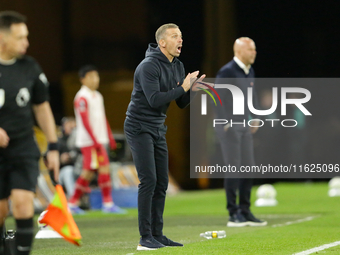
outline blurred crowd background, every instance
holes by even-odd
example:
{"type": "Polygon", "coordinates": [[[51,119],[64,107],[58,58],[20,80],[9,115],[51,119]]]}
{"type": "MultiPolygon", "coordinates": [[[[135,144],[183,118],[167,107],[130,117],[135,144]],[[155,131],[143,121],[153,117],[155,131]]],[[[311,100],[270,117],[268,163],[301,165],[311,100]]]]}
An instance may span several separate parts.
{"type": "MultiPolygon", "coordinates": [[[[56,1],[36,0],[0,0],[0,10],[15,10],[27,16],[28,20],[30,48],[27,53],[38,60],[50,82],[51,104],[57,124],[66,116],[73,116],[73,99],[80,86],[77,74],[79,67],[85,64],[94,64],[100,69],[101,83],[99,90],[104,96],[107,115],[111,126],[115,133],[123,133],[123,124],[133,85],[133,77],[134,69],[143,58],[149,42],[155,42],[154,33],[159,26],[165,23],[176,23],[182,31],[184,42],[180,59],[184,64],[187,72],[198,70],[214,78],[218,69],[233,58],[232,46],[236,38],[246,35],[255,41],[258,53],[254,67],[257,77],[273,77],[277,78],[308,77],[335,78],[340,74],[339,47],[340,3],[336,1],[303,0],[299,1],[239,0],[197,0],[193,1],[175,0],[169,1],[147,0],[60,0],[56,1]]],[[[325,88],[321,83],[307,88],[313,95],[307,107],[314,116],[301,119],[301,125],[296,129],[263,128],[254,136],[254,143],[257,163],[270,163],[276,165],[291,163],[338,163],[340,148],[340,111],[339,104],[340,86],[325,88]]],[[[222,188],[222,182],[214,180],[201,181],[189,178],[189,109],[180,110],[174,104],[168,111],[168,141],[170,160],[170,172],[183,189],[203,188],[222,188]]],[[[258,85],[257,89],[261,104],[265,108],[271,101],[270,88],[258,85]]],[[[295,109],[291,109],[290,116],[296,116],[295,109]]]]}

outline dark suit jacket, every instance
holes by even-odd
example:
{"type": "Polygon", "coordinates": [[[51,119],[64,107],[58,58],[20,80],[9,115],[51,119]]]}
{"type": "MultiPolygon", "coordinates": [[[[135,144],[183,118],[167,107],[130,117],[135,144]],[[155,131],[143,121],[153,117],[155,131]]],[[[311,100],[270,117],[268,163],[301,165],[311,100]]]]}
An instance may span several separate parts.
{"type": "Polygon", "coordinates": [[[244,120],[247,122],[250,118],[250,116],[257,118],[259,117],[250,112],[248,108],[248,91],[247,91],[249,87],[253,88],[253,104],[256,109],[258,109],[258,103],[256,93],[254,88],[255,86],[255,73],[253,68],[251,67],[247,76],[244,71],[244,70],[239,67],[237,63],[233,59],[219,70],[216,76],[216,84],[231,84],[236,86],[242,90],[244,97],[244,115],[233,115],[233,98],[232,94],[229,89],[216,89],[221,98],[223,106],[219,106],[215,107],[216,111],[215,112],[217,118],[230,120],[231,118],[235,122],[243,121],[244,120]]]}

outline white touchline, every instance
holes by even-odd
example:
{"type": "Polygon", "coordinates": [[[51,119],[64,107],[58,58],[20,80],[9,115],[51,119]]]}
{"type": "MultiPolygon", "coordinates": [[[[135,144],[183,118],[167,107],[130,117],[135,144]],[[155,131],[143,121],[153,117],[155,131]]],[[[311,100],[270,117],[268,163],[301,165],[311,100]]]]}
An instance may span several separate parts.
{"type": "MultiPolygon", "coordinates": [[[[259,218],[274,219],[291,218],[300,218],[304,216],[308,216],[309,215],[293,214],[261,214],[257,215],[259,218]]],[[[318,216],[318,217],[321,215],[312,215],[314,216],[318,216]]]]}
{"type": "Polygon", "coordinates": [[[273,227],[279,227],[286,226],[299,223],[303,222],[310,221],[317,217],[318,216],[310,216],[305,218],[304,218],[293,221],[289,221],[282,224],[277,224],[271,226],[273,227]]]}
{"type": "Polygon", "coordinates": [[[336,246],[340,245],[340,241],[336,241],[338,242],[332,242],[334,243],[327,244],[317,247],[304,251],[298,253],[292,254],[295,255],[306,255],[310,254],[323,250],[336,246]]]}

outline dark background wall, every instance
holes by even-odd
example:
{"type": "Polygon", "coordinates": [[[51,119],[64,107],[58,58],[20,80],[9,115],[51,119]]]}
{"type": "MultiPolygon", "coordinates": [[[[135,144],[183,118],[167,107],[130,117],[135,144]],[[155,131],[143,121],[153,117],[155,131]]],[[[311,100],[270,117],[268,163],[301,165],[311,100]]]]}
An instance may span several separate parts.
{"type": "Polygon", "coordinates": [[[234,2],[236,3],[238,35],[247,35],[255,40],[257,44],[259,54],[256,63],[256,71],[258,76],[263,77],[338,77],[339,73],[340,63],[337,59],[339,55],[338,44],[336,43],[340,37],[338,31],[340,20],[339,12],[340,8],[339,1],[285,1],[281,0],[277,1],[268,1],[264,0],[254,1],[240,0],[234,2]]]}
{"type": "MultiPolygon", "coordinates": [[[[0,0],[0,10],[16,10],[26,15],[28,19],[30,47],[28,53],[39,61],[51,83],[51,103],[57,122],[66,114],[70,114],[65,98],[74,96],[68,95],[62,84],[68,74],[76,72],[80,65],[90,63],[97,65],[101,70],[109,72],[114,76],[121,71],[130,73],[130,81],[135,68],[143,58],[148,42],[155,42],[154,33],[160,25],[171,22],[179,25],[183,33],[184,45],[180,59],[185,65],[187,73],[198,69],[212,78],[221,66],[233,58],[232,45],[235,39],[241,36],[251,37],[256,42],[258,54],[254,67],[258,77],[338,77],[340,66],[339,44],[340,6],[339,1],[288,1],[280,0],[276,1],[262,0],[253,1],[241,0],[208,0],[186,1],[128,0],[124,1],[102,0],[60,0],[56,1],[36,0],[0,0]]],[[[327,91],[321,87],[312,87],[312,99],[309,106],[314,116],[308,124],[309,139],[319,143],[322,148],[328,150],[325,157],[336,158],[339,147],[337,143],[340,129],[338,98],[340,87],[327,91]],[[319,132],[332,134],[325,139],[317,139],[319,132]]],[[[184,188],[192,188],[197,186],[197,180],[188,180],[188,132],[189,120],[189,110],[179,112],[171,108],[169,114],[171,128],[169,135],[182,141],[170,141],[170,150],[174,151],[170,157],[171,170],[184,188]]],[[[112,124],[118,129],[122,129],[122,120],[112,117],[112,124]]],[[[125,112],[127,105],[120,105],[113,110],[125,112]]],[[[321,155],[316,148],[316,155],[321,155]]]]}

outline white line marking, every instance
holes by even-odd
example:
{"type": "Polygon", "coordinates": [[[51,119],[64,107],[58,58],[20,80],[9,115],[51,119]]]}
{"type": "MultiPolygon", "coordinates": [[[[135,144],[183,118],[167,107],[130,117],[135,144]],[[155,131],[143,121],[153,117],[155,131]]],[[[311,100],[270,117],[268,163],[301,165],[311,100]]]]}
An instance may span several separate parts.
{"type": "Polygon", "coordinates": [[[295,255],[306,255],[314,253],[320,251],[336,246],[340,245],[340,241],[336,241],[338,242],[332,242],[334,243],[327,244],[317,247],[304,251],[298,253],[292,254],[295,255]]]}
{"type": "Polygon", "coordinates": [[[304,218],[293,221],[289,221],[282,224],[277,224],[271,226],[273,227],[279,227],[286,226],[290,225],[304,222],[314,220],[312,219],[316,218],[316,216],[311,216],[304,218]]]}
{"type": "Polygon", "coordinates": [[[264,218],[269,219],[269,218],[273,219],[290,218],[298,218],[310,216],[320,217],[322,215],[314,214],[315,215],[309,214],[310,215],[306,214],[257,214],[258,218],[264,218]]]}

